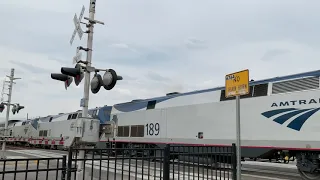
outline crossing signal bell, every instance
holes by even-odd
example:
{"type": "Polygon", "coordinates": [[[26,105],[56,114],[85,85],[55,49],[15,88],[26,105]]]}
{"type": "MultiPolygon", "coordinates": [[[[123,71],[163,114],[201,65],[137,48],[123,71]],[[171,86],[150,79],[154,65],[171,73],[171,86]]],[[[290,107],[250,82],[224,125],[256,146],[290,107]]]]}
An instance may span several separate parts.
{"type": "Polygon", "coordinates": [[[0,113],[2,113],[5,108],[5,106],[2,102],[0,105],[0,113]]]}
{"type": "Polygon", "coordinates": [[[12,109],[12,113],[15,114],[15,113],[19,113],[19,109],[20,110],[24,108],[24,106],[20,106],[19,104],[14,104],[12,109]]]}

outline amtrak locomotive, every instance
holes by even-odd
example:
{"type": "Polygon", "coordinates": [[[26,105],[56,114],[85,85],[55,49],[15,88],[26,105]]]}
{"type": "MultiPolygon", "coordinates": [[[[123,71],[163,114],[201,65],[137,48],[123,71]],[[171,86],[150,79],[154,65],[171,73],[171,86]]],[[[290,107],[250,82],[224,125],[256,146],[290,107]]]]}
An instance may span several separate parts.
{"type": "MultiPolygon", "coordinates": [[[[91,109],[89,114],[94,118],[100,120],[99,141],[97,147],[112,145],[123,147],[139,146],[160,147],[166,144],[179,145],[196,145],[229,146],[236,141],[236,118],[235,114],[236,106],[234,97],[226,98],[224,87],[215,88],[183,93],[171,93],[161,97],[136,100],[129,102],[91,109]]],[[[319,82],[320,70],[250,82],[250,93],[241,97],[241,142],[242,156],[252,158],[273,158],[280,153],[290,157],[294,156],[297,160],[297,167],[302,177],[309,180],[320,178],[320,142],[318,138],[320,134],[320,114],[319,110],[320,96],[319,82]]],[[[66,132],[75,125],[66,126],[59,123],[81,117],[81,111],[54,116],[50,116],[43,119],[25,121],[10,125],[10,138],[14,143],[18,142],[43,146],[57,147],[62,146],[66,147],[72,144],[72,134],[66,132]],[[56,123],[53,127],[50,123],[56,123]]]]}

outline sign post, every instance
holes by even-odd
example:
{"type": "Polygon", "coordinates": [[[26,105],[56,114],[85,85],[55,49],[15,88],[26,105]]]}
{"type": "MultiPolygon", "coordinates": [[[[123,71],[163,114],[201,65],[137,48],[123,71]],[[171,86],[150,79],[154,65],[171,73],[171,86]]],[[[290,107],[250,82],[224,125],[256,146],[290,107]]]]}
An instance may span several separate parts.
{"type": "Polygon", "coordinates": [[[225,94],[226,98],[236,96],[236,141],[237,147],[236,145],[237,151],[237,180],[241,180],[241,141],[240,143],[241,138],[240,133],[241,135],[240,126],[240,97],[241,95],[245,95],[249,93],[249,70],[245,70],[237,72],[236,72],[225,76],[225,94]]]}

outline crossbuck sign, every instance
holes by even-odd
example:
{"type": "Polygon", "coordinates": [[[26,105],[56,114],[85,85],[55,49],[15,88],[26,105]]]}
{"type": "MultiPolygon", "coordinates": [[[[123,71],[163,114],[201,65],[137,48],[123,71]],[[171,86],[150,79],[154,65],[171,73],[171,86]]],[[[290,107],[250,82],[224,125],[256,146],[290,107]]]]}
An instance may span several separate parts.
{"type": "Polygon", "coordinates": [[[75,27],[74,31],[71,38],[70,43],[72,45],[74,38],[76,34],[77,32],[78,34],[78,35],[81,41],[82,35],[83,37],[83,32],[81,26],[80,27],[81,20],[83,16],[85,9],[85,7],[83,6],[80,14],[79,19],[78,19],[76,14],[75,14],[73,19],[75,27]]]}

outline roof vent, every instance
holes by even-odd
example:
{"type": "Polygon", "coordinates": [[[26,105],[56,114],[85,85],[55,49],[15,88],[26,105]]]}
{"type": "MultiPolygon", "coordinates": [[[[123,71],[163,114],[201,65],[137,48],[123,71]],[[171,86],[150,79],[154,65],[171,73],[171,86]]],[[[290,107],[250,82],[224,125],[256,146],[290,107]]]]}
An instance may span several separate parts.
{"type": "Polygon", "coordinates": [[[181,93],[177,92],[170,92],[172,93],[167,93],[166,96],[174,95],[179,94],[181,93]]]}

